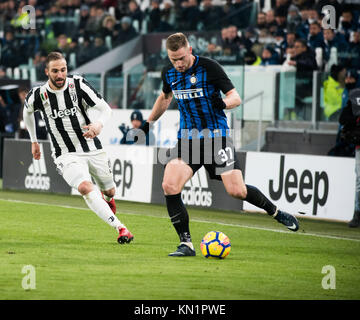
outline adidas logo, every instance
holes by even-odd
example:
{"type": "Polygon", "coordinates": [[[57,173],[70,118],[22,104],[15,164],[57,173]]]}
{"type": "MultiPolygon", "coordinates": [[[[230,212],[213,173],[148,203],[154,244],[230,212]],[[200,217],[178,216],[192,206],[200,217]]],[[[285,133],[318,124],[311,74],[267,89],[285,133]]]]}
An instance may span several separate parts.
{"type": "Polygon", "coordinates": [[[32,163],[30,165],[28,169],[28,173],[25,178],[25,188],[28,189],[45,190],[49,190],[50,188],[50,177],[46,176],[47,175],[47,171],[42,144],[40,144],[40,151],[42,156],[41,156],[40,160],[38,160],[32,159],[32,163]]]}
{"type": "Polygon", "coordinates": [[[189,181],[185,184],[184,188],[181,193],[182,199],[184,204],[200,206],[209,207],[212,205],[212,192],[204,190],[209,188],[205,168],[201,167],[189,181]]]}

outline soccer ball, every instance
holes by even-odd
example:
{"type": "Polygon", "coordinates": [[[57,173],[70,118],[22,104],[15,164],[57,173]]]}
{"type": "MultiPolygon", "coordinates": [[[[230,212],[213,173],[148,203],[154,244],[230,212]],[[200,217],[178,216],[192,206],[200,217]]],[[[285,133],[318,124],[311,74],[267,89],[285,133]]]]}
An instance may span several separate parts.
{"type": "Polygon", "coordinates": [[[229,239],[223,232],[217,231],[209,231],[204,237],[201,242],[200,247],[202,254],[207,258],[215,258],[224,259],[229,253],[231,249],[231,244],[229,239]]]}

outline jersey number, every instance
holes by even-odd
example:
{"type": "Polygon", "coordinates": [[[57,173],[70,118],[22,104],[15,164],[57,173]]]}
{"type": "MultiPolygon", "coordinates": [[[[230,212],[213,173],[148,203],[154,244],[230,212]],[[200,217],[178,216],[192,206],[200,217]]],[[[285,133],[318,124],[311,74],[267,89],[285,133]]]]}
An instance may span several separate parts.
{"type": "Polygon", "coordinates": [[[218,151],[218,155],[220,156],[220,159],[223,163],[228,161],[229,159],[233,159],[233,152],[231,148],[229,147],[225,147],[227,148],[221,149],[218,151]]]}

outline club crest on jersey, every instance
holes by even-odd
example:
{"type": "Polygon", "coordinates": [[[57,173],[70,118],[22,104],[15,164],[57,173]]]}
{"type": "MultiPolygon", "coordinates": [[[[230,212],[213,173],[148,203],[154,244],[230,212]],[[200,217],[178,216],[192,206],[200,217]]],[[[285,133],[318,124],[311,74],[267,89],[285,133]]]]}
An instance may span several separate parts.
{"type": "Polygon", "coordinates": [[[195,75],[193,74],[190,78],[190,82],[191,84],[195,84],[197,81],[197,79],[195,75]]]}
{"type": "Polygon", "coordinates": [[[75,92],[70,92],[70,95],[73,102],[76,102],[77,100],[77,96],[75,92]]]}

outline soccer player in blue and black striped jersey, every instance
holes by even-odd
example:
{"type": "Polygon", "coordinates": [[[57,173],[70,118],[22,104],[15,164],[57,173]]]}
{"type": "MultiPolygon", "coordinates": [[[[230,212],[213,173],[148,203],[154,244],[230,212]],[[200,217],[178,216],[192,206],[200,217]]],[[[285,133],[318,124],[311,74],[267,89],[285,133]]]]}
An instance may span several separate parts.
{"type": "Polygon", "coordinates": [[[163,89],[156,101],[146,123],[142,127],[146,134],[149,129],[150,123],[157,120],[167,109],[173,97],[176,99],[180,113],[180,129],[178,133],[178,143],[171,151],[165,169],[162,186],[164,191],[168,212],[174,227],[180,237],[180,244],[175,252],[168,254],[172,256],[195,256],[195,251],[191,239],[189,228],[189,217],[181,197],[181,192],[185,184],[203,164],[212,179],[222,180],[226,191],[232,196],[244,200],[264,210],[292,231],[297,231],[299,227],[297,219],[293,216],[280,210],[255,187],[245,184],[229,133],[229,129],[224,109],[233,109],[241,104],[241,100],[236,89],[220,65],[211,59],[192,54],[192,49],[185,35],[181,33],[175,33],[168,37],[166,43],[167,52],[171,65],[163,69],[162,74],[163,89]],[[226,96],[222,99],[220,91],[226,96]]]}

